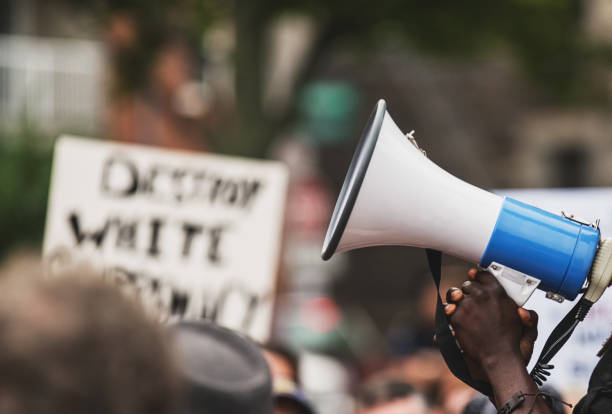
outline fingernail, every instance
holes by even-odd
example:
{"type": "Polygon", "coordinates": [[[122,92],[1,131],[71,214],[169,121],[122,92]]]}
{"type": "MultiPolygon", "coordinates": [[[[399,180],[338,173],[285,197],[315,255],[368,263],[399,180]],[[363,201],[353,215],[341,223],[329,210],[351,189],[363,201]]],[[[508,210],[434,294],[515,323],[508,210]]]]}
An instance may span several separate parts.
{"type": "Polygon", "coordinates": [[[468,281],[464,281],[462,284],[462,287],[465,288],[465,287],[469,287],[472,283],[471,281],[467,280],[468,281]]]}
{"type": "Polygon", "coordinates": [[[433,336],[433,344],[436,345],[437,345],[437,337],[435,333],[433,336]]]}
{"type": "Polygon", "coordinates": [[[523,324],[529,327],[532,327],[533,323],[532,319],[531,318],[531,313],[527,310],[521,307],[518,308],[518,313],[521,320],[523,324]]]}
{"type": "Polygon", "coordinates": [[[463,297],[463,292],[459,289],[454,287],[450,294],[450,299],[454,302],[456,302],[462,299],[463,297]]]}
{"type": "Polygon", "coordinates": [[[457,297],[457,293],[455,292],[461,292],[461,290],[456,287],[453,287],[449,288],[446,294],[446,298],[447,302],[454,302],[460,299],[460,298],[457,297]]]}
{"type": "Polygon", "coordinates": [[[475,277],[477,273],[477,269],[473,268],[472,268],[468,270],[468,277],[471,279],[475,279],[475,277]]]}
{"type": "Polygon", "coordinates": [[[454,304],[447,304],[444,308],[445,313],[448,317],[449,316],[456,310],[456,305],[454,304]]]}

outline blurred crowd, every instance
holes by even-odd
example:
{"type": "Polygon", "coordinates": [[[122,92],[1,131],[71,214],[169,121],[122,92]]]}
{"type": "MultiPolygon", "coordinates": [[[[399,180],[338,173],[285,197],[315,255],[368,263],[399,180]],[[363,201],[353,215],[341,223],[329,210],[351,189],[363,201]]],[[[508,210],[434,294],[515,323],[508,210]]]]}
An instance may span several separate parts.
{"type": "MultiPolygon", "coordinates": [[[[84,272],[47,280],[31,277],[6,277],[0,289],[0,368],[3,373],[0,383],[0,412],[8,414],[104,413],[109,414],[249,413],[266,414],[313,414],[320,412],[301,386],[300,364],[296,353],[283,344],[257,344],[240,334],[207,322],[184,322],[162,327],[118,289],[84,272]]],[[[451,376],[437,351],[423,348],[407,357],[389,361],[388,366],[354,382],[353,408],[345,413],[375,414],[409,413],[416,414],[459,414],[475,394],[451,376]]],[[[315,373],[315,379],[324,382],[326,371],[315,373]]]]}
{"type": "MultiPolygon", "coordinates": [[[[162,326],[130,296],[85,270],[49,279],[41,279],[32,275],[7,276],[0,283],[0,368],[3,374],[0,380],[0,412],[8,414],[102,413],[107,414],[197,414],[201,413],[250,414],[313,414],[330,412],[352,414],[485,414],[497,412],[489,400],[454,378],[447,368],[438,351],[430,346],[420,346],[402,357],[388,358],[385,362],[354,377],[349,389],[350,403],[332,412],[303,388],[303,361],[295,350],[283,343],[257,343],[239,333],[205,321],[183,322],[162,326]]],[[[323,369],[309,374],[310,381],[325,383],[330,372],[323,369]]],[[[563,407],[554,412],[563,413],[563,407]]]]}
{"type": "MultiPolygon", "coordinates": [[[[428,279],[422,252],[376,248],[355,256],[338,256],[325,263],[320,259],[321,241],[361,127],[374,100],[384,96],[397,112],[397,122],[417,130],[417,138],[441,167],[482,188],[612,185],[608,167],[612,156],[610,133],[612,9],[605,0],[550,2],[448,2],[433,8],[423,2],[330,2],[110,0],[78,1],[9,0],[0,4],[0,89],[0,259],[24,242],[38,246],[42,235],[49,176],[51,138],[43,144],[14,132],[25,125],[44,136],[73,133],[171,149],[209,152],[279,160],[290,171],[282,250],[271,339],[262,344],[208,322],[184,322],[162,327],[120,291],[85,273],[47,280],[38,278],[37,254],[3,265],[0,283],[0,413],[183,414],[209,413],[282,414],[485,414],[496,412],[492,404],[453,376],[432,341],[436,290],[428,279]],[[38,45],[28,59],[17,52],[38,45]],[[52,56],[38,62],[39,49],[52,56]],[[81,57],[82,49],[101,60],[81,57]]],[[[465,265],[452,262],[445,269],[444,291],[464,276],[465,265]]]]}

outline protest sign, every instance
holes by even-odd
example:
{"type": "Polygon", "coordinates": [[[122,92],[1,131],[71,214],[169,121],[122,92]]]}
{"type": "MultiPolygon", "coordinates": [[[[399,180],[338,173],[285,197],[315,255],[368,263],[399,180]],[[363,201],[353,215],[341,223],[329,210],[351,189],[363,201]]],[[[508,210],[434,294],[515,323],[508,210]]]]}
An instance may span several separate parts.
{"type": "Polygon", "coordinates": [[[245,333],[258,340],[265,340],[269,335],[279,255],[288,176],[285,166],[276,162],[175,151],[62,136],[56,143],[43,251],[46,273],[58,274],[84,263],[104,278],[135,295],[165,320],[205,318],[245,333]]]}
{"type": "MultiPolygon", "coordinates": [[[[594,305],[584,321],[579,324],[571,338],[551,362],[555,367],[547,383],[552,384],[564,393],[565,397],[574,403],[586,391],[590,375],[598,360],[597,354],[603,343],[612,333],[612,292],[606,291],[600,300],[594,305]]],[[[612,237],[612,188],[586,188],[584,189],[541,189],[497,190],[499,195],[506,195],[560,215],[562,211],[593,223],[599,218],[602,237],[612,237]]],[[[524,306],[537,311],[539,315],[539,333],[530,367],[537,358],[547,338],[559,321],[569,312],[576,302],[566,301],[560,304],[546,298],[544,292],[537,290],[524,306]]]]}

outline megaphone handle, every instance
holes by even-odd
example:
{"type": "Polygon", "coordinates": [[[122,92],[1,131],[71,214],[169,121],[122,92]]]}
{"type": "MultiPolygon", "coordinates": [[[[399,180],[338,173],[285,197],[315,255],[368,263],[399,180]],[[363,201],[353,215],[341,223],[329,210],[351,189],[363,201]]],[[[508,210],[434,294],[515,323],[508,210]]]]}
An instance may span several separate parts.
{"type": "Polygon", "coordinates": [[[462,352],[451,332],[448,320],[444,310],[443,302],[439,292],[441,276],[441,264],[442,252],[430,249],[426,249],[429,267],[436,287],[437,296],[437,302],[435,318],[435,328],[436,342],[445,361],[450,370],[457,378],[478,391],[488,396],[492,396],[492,389],[489,383],[472,378],[466,363],[462,355],[462,352]]]}
{"type": "Polygon", "coordinates": [[[536,289],[540,282],[540,280],[501,264],[494,262],[487,267],[488,268],[482,268],[494,276],[502,286],[510,298],[512,298],[518,306],[522,306],[526,302],[536,289]]]}

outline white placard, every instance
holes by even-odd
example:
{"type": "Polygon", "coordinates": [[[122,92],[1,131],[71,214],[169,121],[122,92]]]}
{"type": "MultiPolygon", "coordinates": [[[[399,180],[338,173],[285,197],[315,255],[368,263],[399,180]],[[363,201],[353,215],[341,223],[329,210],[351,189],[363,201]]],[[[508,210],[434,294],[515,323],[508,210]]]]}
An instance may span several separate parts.
{"type": "MultiPolygon", "coordinates": [[[[585,321],[579,324],[571,338],[551,362],[555,367],[550,378],[547,382],[555,386],[574,402],[586,391],[590,375],[598,360],[596,354],[612,332],[612,293],[606,291],[602,297],[592,308],[585,321]]],[[[612,188],[586,188],[584,189],[544,189],[496,190],[498,194],[508,196],[560,215],[562,211],[593,223],[599,218],[602,237],[612,237],[612,188]]],[[[545,298],[545,293],[537,290],[524,306],[529,309],[534,309],[539,315],[539,333],[530,367],[534,364],[547,338],[557,324],[577,302],[566,301],[561,304],[545,298]]]]}
{"type": "Polygon", "coordinates": [[[166,320],[207,318],[261,340],[267,339],[270,329],[288,178],[285,166],[276,162],[166,150],[63,136],[56,143],[43,250],[46,272],[54,274],[83,263],[140,298],[166,320]]]}

